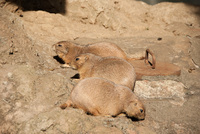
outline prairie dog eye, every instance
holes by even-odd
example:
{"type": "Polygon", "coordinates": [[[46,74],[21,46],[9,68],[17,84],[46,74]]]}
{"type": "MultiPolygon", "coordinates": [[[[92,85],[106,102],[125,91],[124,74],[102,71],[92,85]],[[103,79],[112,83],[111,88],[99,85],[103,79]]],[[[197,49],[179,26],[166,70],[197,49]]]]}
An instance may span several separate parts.
{"type": "Polygon", "coordinates": [[[74,59],[77,61],[80,59],[78,58],[74,59]]]}
{"type": "Polygon", "coordinates": [[[136,106],[137,106],[137,103],[133,104],[136,106]]]}
{"type": "Polygon", "coordinates": [[[57,45],[60,47],[62,47],[62,45],[60,44],[57,45]]]}
{"type": "Polygon", "coordinates": [[[143,111],[143,109],[140,109],[141,114],[143,111]]]}

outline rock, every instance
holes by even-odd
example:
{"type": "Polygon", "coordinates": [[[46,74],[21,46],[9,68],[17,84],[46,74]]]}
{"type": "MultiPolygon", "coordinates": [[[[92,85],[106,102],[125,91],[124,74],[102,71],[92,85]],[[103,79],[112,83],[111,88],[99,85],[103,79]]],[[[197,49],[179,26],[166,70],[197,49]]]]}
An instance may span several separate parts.
{"type": "Polygon", "coordinates": [[[141,81],[137,81],[135,87],[134,91],[139,97],[146,98],[161,98],[159,99],[166,98],[183,98],[185,95],[185,85],[184,87],[183,83],[174,81],[172,80],[168,80],[152,81],[145,80],[141,81]]]}
{"type": "Polygon", "coordinates": [[[150,9],[150,11],[153,15],[154,19],[154,21],[160,20],[164,22],[168,25],[169,25],[175,22],[178,22],[190,25],[191,24],[196,27],[199,27],[199,16],[195,13],[198,13],[199,9],[198,6],[196,7],[186,4],[182,3],[172,3],[166,2],[168,3],[163,2],[158,4],[157,4],[150,9]],[[179,12],[177,12],[177,9],[179,9],[179,12]],[[180,13],[181,15],[183,17],[180,17],[180,13]]]}

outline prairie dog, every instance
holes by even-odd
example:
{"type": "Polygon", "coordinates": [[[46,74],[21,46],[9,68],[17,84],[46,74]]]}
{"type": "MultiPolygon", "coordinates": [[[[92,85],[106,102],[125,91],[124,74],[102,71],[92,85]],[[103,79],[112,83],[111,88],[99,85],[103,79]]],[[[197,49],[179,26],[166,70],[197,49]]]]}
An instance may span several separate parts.
{"type": "Polygon", "coordinates": [[[122,58],[128,61],[131,60],[140,60],[144,59],[144,57],[138,58],[129,58],[127,57],[125,52],[119,47],[115,44],[107,42],[93,43],[95,44],[85,45],[86,46],[76,44],[72,42],[66,41],[61,41],[53,45],[55,47],[55,51],[60,58],[67,64],[68,64],[78,55],[86,53],[90,53],[94,54],[98,56],[104,57],[113,56],[117,57],[122,58]]]}
{"type": "Polygon", "coordinates": [[[124,113],[129,117],[133,117],[139,119],[144,119],[145,117],[145,109],[143,104],[133,92],[127,87],[120,85],[118,85],[108,80],[102,78],[92,77],[91,78],[87,78],[82,80],[76,85],[72,91],[70,96],[66,103],[65,103],[60,106],[63,110],[67,107],[73,107],[82,109],[86,112],[96,116],[99,115],[105,116],[106,115],[116,116],[120,114],[120,113],[124,113]]]}
{"type": "Polygon", "coordinates": [[[135,71],[132,65],[125,60],[120,58],[114,57],[102,57],[94,55],[95,54],[85,53],[87,54],[82,54],[78,56],[71,62],[71,66],[73,69],[77,69],[80,75],[80,79],[83,79],[89,77],[99,77],[104,78],[108,80],[113,81],[114,83],[123,85],[133,90],[135,85],[136,77],[135,71]]]}

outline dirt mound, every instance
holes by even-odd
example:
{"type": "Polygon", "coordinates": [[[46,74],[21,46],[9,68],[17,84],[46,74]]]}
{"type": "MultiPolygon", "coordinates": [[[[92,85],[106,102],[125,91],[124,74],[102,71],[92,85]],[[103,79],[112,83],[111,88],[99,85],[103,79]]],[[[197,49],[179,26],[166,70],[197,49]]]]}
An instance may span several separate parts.
{"type": "Polygon", "coordinates": [[[28,3],[23,0],[15,0],[9,1],[1,0],[0,5],[0,91],[0,133],[18,133],[22,134],[29,133],[125,133],[129,134],[136,133],[200,133],[200,122],[199,118],[200,86],[199,80],[200,76],[200,59],[198,55],[199,51],[200,35],[200,8],[182,3],[162,3],[152,6],[146,4],[141,2],[130,0],[125,1],[121,0],[101,1],[95,0],[83,0],[79,1],[75,0],[60,0],[56,2],[52,0],[48,0],[44,2],[38,0],[28,3]],[[144,102],[147,112],[147,118],[143,121],[134,121],[124,116],[116,117],[96,117],[85,114],[82,110],[70,108],[65,110],[60,110],[59,105],[66,101],[73,87],[77,83],[69,78],[78,72],[69,68],[64,69],[60,68],[60,64],[56,59],[52,46],[56,42],[62,40],[72,40],[77,43],[84,45],[90,43],[105,41],[116,43],[131,57],[139,57],[144,55],[146,48],[150,48],[155,54],[158,61],[169,62],[177,65],[181,67],[181,76],[164,76],[145,77],[140,81],[136,82],[135,92],[144,102]]]}

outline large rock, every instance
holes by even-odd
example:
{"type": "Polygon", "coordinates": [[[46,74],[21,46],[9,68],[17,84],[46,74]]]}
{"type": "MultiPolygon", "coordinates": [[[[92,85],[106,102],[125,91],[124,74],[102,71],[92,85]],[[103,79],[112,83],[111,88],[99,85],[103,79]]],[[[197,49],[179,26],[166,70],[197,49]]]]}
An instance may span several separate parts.
{"type": "Polygon", "coordinates": [[[60,40],[73,39],[85,37],[92,38],[100,38],[121,37],[146,36],[150,37],[155,36],[171,36],[175,34],[181,34],[185,33],[185,30],[179,32],[179,27],[177,26],[173,27],[172,25],[180,23],[184,25],[187,32],[192,33],[196,36],[196,30],[199,26],[199,22],[198,24],[199,16],[195,14],[197,13],[199,8],[179,3],[179,4],[164,3],[153,6],[150,6],[142,2],[135,1],[131,0],[121,1],[123,0],[114,1],[116,0],[106,1],[90,0],[88,1],[84,0],[80,1],[74,0],[70,0],[65,2],[66,14],[54,14],[45,12],[46,10],[41,8],[41,11],[30,11],[22,12],[22,18],[24,21],[24,26],[27,31],[28,35],[34,40],[39,39],[44,43],[48,45],[60,40]],[[177,19],[182,14],[185,16],[177,19]],[[179,9],[179,13],[175,11],[179,9]],[[179,33],[175,32],[178,31],[179,33]]]}
{"type": "Polygon", "coordinates": [[[199,17],[196,13],[200,10],[196,7],[180,3],[175,4],[167,3],[163,3],[153,6],[148,5],[144,3],[131,0],[113,0],[109,1],[73,0],[64,1],[64,6],[60,7],[58,2],[63,2],[62,0],[56,1],[51,0],[43,1],[36,0],[35,4],[29,3],[24,3],[24,0],[9,1],[1,0],[0,5],[0,73],[0,133],[96,133],[157,133],[170,133],[181,132],[192,133],[199,132],[199,102],[199,84],[198,53],[199,17]],[[123,116],[115,117],[96,117],[85,114],[81,109],[68,108],[65,110],[60,110],[59,105],[67,100],[73,87],[76,83],[69,78],[78,72],[71,69],[60,69],[60,63],[54,59],[55,54],[52,50],[52,44],[58,41],[72,39],[81,44],[85,44],[103,41],[114,42],[126,52],[129,57],[138,57],[143,56],[146,48],[150,48],[155,54],[158,61],[161,61],[173,63],[181,67],[181,76],[176,80],[170,77],[158,77],[166,80],[157,80],[158,76],[142,81],[136,81],[135,93],[144,101],[146,109],[146,119],[143,121],[136,121],[123,116]],[[21,1],[22,11],[16,3],[21,1]]]}

